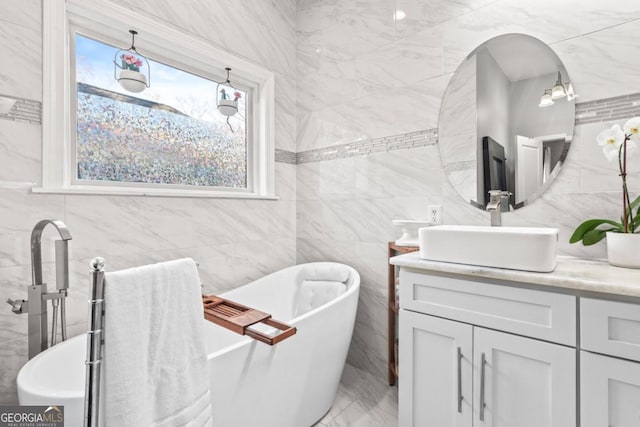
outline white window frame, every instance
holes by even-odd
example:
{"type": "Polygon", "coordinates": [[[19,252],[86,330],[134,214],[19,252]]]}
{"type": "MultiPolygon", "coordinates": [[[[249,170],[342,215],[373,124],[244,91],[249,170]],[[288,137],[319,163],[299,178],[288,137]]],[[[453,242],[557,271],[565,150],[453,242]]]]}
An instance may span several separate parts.
{"type": "Polygon", "coordinates": [[[231,54],[203,40],[176,30],[152,18],[103,0],[43,1],[43,119],[42,186],[33,188],[37,193],[64,193],[195,197],[253,198],[276,199],[274,192],[275,151],[274,146],[274,75],[269,70],[231,54]],[[72,31],[77,28],[90,29],[83,33],[89,36],[100,35],[105,42],[126,48],[130,42],[127,31],[132,28],[138,31],[137,46],[144,55],[146,45],[150,52],[163,52],[163,57],[151,55],[152,58],[206,78],[215,79],[211,70],[222,70],[226,67],[232,67],[234,81],[253,92],[252,104],[247,107],[252,113],[252,122],[247,124],[247,130],[253,133],[248,137],[247,158],[247,188],[237,189],[209,187],[162,185],[146,185],[142,183],[112,183],[77,180],[74,159],[76,129],[72,119],[75,115],[76,87],[71,81],[73,60],[70,47],[72,31]],[[190,66],[182,67],[174,58],[187,57],[190,66]]]}

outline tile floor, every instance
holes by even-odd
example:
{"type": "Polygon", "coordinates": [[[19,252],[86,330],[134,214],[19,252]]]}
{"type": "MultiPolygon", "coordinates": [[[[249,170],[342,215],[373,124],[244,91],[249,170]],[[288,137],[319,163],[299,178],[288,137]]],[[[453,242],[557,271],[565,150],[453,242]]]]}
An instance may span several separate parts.
{"type": "Polygon", "coordinates": [[[345,366],[336,399],[331,409],[314,427],[398,427],[397,386],[390,387],[384,378],[379,378],[350,365],[345,366]]]}

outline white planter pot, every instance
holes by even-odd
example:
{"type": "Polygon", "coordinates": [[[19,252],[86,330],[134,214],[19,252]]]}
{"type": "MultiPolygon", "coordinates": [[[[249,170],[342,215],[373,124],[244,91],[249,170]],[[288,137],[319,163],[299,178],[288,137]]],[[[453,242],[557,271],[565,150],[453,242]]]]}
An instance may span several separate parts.
{"type": "Polygon", "coordinates": [[[606,236],[608,259],[610,264],[621,267],[634,268],[640,268],[640,234],[624,233],[607,232],[606,236]]]}
{"type": "Polygon", "coordinates": [[[238,110],[237,101],[231,100],[219,100],[217,106],[217,107],[221,114],[222,114],[226,116],[233,116],[238,110]]]}
{"type": "Polygon", "coordinates": [[[142,92],[147,86],[147,78],[142,72],[126,69],[120,71],[118,80],[119,84],[126,90],[130,92],[137,93],[142,92]]]}

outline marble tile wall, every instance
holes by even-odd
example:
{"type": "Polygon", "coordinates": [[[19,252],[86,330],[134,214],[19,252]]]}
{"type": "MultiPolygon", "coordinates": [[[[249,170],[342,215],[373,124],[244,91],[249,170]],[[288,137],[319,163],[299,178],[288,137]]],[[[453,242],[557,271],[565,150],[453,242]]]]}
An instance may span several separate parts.
{"type": "MultiPolygon", "coordinates": [[[[565,63],[582,103],[639,92],[640,58],[635,41],[640,30],[640,4],[635,0],[608,2],[601,0],[453,0],[283,0],[221,0],[214,3],[204,0],[113,0],[118,4],[147,14],[276,72],[276,188],[280,201],[45,195],[30,193],[29,187],[41,179],[41,126],[37,123],[0,119],[0,286],[3,298],[25,298],[30,275],[28,235],[35,221],[45,217],[64,219],[73,233],[69,312],[70,334],[84,331],[88,262],[94,255],[104,255],[111,270],[188,255],[198,259],[207,291],[221,291],[298,261],[337,260],[353,265],[363,277],[357,323],[349,358],[351,364],[383,379],[386,371],[386,242],[398,237],[390,219],[425,217],[428,204],[442,204],[444,223],[487,224],[487,214],[466,204],[454,191],[444,173],[434,138],[442,96],[456,67],[471,50],[489,37],[510,32],[528,33],[550,44],[565,63]],[[327,156],[328,151],[346,152],[355,145],[398,138],[418,135],[418,144],[399,150],[370,150],[365,154],[327,156]],[[397,8],[407,13],[404,20],[392,19],[397,8]]],[[[604,257],[604,246],[585,248],[565,243],[574,227],[587,216],[617,216],[618,182],[614,165],[607,163],[593,139],[606,125],[624,120],[624,114],[606,115],[604,106],[597,108],[598,122],[587,118],[580,122],[565,167],[549,191],[529,207],[503,217],[507,225],[553,225],[561,229],[561,253],[590,257],[604,257]]],[[[0,94],[36,102],[42,101],[41,0],[23,0],[18,8],[0,4],[0,57],[12,59],[13,66],[0,70],[0,94]]],[[[8,306],[0,312],[0,403],[15,403],[15,374],[26,359],[26,318],[13,315],[8,306]]],[[[52,281],[52,232],[45,233],[45,273],[52,281]]],[[[640,191],[639,171],[632,171],[631,190],[640,191]]]]}
{"type": "MultiPolygon", "coordinates": [[[[634,0],[607,2],[603,0],[544,0],[533,2],[526,0],[389,0],[357,1],[298,0],[297,23],[297,152],[335,148],[368,140],[437,128],[441,98],[454,71],[470,51],[491,37],[510,32],[526,33],[547,42],[563,61],[583,104],[640,92],[640,47],[634,42],[640,33],[640,3],[634,0]],[[394,10],[404,10],[406,19],[394,21],[394,10]]],[[[441,164],[438,144],[409,149],[373,153],[369,155],[297,164],[297,261],[338,260],[353,265],[362,275],[363,283],[355,333],[348,360],[354,366],[384,378],[386,371],[386,242],[399,236],[390,223],[393,218],[425,218],[428,204],[442,204],[444,224],[489,224],[488,214],[465,203],[452,188],[441,164]]],[[[553,226],[560,228],[560,253],[588,257],[605,257],[605,244],[588,247],[569,245],[567,240],[577,224],[589,217],[617,217],[620,181],[614,164],[606,162],[594,138],[603,128],[637,114],[637,110],[607,115],[607,106],[597,107],[598,122],[579,118],[567,163],[550,189],[530,206],[504,216],[504,225],[553,226]]],[[[640,191],[640,173],[635,166],[630,176],[632,191],[640,191]]]]}
{"type": "MultiPolygon", "coordinates": [[[[276,163],[276,191],[279,201],[32,194],[29,187],[41,181],[41,125],[36,122],[0,119],[0,295],[2,300],[27,298],[27,284],[31,282],[29,236],[32,228],[39,219],[52,218],[63,220],[71,231],[71,281],[67,306],[70,337],[86,330],[86,307],[90,258],[99,255],[106,258],[107,269],[112,270],[181,257],[193,257],[200,262],[200,273],[207,292],[217,292],[238,286],[272,271],[295,264],[295,224],[296,220],[295,181],[296,165],[282,161],[276,163]]],[[[203,0],[165,1],[118,1],[122,5],[153,16],[162,21],[272,70],[276,76],[276,147],[284,152],[295,152],[295,1],[207,1],[203,0]]],[[[11,58],[11,66],[0,69],[0,94],[38,103],[42,101],[42,0],[24,0],[17,6],[12,2],[0,2],[0,58],[11,58]]],[[[0,404],[16,403],[15,379],[18,370],[27,360],[27,317],[12,314],[9,306],[3,303],[0,313],[0,404]]],[[[45,280],[53,284],[53,232],[47,229],[43,238],[45,280]]]]}

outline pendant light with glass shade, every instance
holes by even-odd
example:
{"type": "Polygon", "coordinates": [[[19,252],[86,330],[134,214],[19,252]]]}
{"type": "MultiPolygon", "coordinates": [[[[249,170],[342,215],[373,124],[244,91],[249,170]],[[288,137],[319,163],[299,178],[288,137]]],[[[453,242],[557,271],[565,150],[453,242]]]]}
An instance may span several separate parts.
{"type": "Polygon", "coordinates": [[[229,120],[230,117],[235,115],[238,111],[238,101],[241,97],[240,91],[231,83],[230,76],[231,67],[226,67],[227,77],[224,82],[218,83],[216,90],[217,94],[217,100],[216,102],[218,111],[227,118],[226,122],[232,132],[234,132],[229,120]]]}
{"type": "Polygon", "coordinates": [[[571,102],[578,97],[574,90],[573,85],[568,81],[565,83],[562,82],[562,77],[560,71],[558,74],[557,81],[551,89],[546,89],[543,95],[540,100],[539,107],[548,107],[554,104],[554,100],[560,99],[567,96],[567,101],[571,102]]]}
{"type": "Polygon", "coordinates": [[[554,104],[554,102],[552,98],[552,91],[551,89],[547,89],[544,93],[539,104],[539,107],[548,107],[554,104]]]}
{"type": "Polygon", "coordinates": [[[134,30],[128,30],[132,37],[131,47],[127,49],[121,49],[116,52],[114,58],[114,78],[120,85],[124,89],[129,92],[136,93],[142,92],[146,88],[150,87],[150,69],[148,60],[135,49],[135,37],[138,33],[134,30]],[[146,62],[146,75],[140,71],[146,62]],[[118,67],[120,70],[118,74],[118,67]]]}
{"type": "Polygon", "coordinates": [[[225,81],[217,84],[217,107],[219,112],[225,116],[229,117],[234,115],[238,110],[238,101],[241,96],[240,92],[233,85],[230,80],[230,74],[231,68],[228,67],[224,69],[227,71],[227,77],[225,81]]]}
{"type": "Polygon", "coordinates": [[[558,78],[554,86],[552,87],[551,92],[551,97],[553,100],[562,98],[566,96],[567,94],[566,90],[562,82],[561,74],[562,73],[558,72],[558,78]]]}

